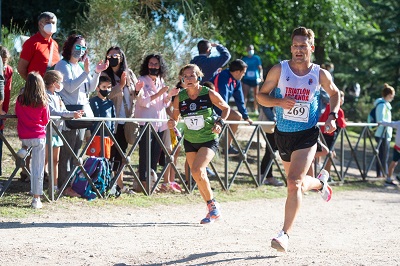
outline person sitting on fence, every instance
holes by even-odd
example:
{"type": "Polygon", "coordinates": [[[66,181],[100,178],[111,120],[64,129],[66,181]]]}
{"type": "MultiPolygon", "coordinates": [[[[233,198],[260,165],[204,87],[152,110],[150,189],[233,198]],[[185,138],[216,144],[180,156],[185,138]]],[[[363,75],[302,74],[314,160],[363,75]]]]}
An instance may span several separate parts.
{"type": "Polygon", "coordinates": [[[45,90],[45,86],[42,78],[38,72],[30,72],[27,77],[25,88],[21,95],[18,96],[15,107],[15,113],[18,119],[17,122],[17,128],[18,136],[21,141],[23,146],[32,147],[32,158],[30,166],[31,182],[31,192],[33,196],[31,205],[33,209],[38,209],[42,208],[42,204],[40,197],[43,193],[43,179],[45,159],[46,126],[50,118],[50,114],[48,104],[48,98],[45,90]]]}
{"type": "MultiPolygon", "coordinates": [[[[50,70],[45,73],[43,80],[44,79],[46,90],[49,100],[49,108],[51,116],[57,116],[73,118],[77,119],[82,117],[84,111],[68,111],[65,106],[61,98],[58,93],[63,89],[63,76],[60,71],[54,70],[50,70]]],[[[53,158],[52,156],[53,169],[54,191],[57,192],[58,190],[58,171],[59,157],[60,147],[63,146],[63,142],[61,138],[53,128],[52,138],[51,142],[53,149],[53,158]]],[[[61,133],[64,121],[65,120],[60,119],[55,121],[55,124],[61,133]]],[[[45,161],[45,176],[47,175],[46,172],[48,161],[48,143],[46,144],[45,161]]]]}
{"type": "Polygon", "coordinates": [[[180,115],[184,120],[184,146],[186,154],[186,158],[201,195],[207,204],[208,213],[205,218],[201,220],[200,224],[209,224],[220,218],[220,207],[213,195],[209,180],[207,176],[206,167],[213,158],[218,148],[218,135],[221,133],[224,121],[229,116],[230,107],[217,92],[199,84],[203,75],[198,66],[193,64],[185,65],[180,71],[179,75],[181,79],[182,85],[187,90],[182,90],[174,100],[173,105],[173,113],[168,122],[169,129],[176,127],[180,115]],[[215,105],[221,110],[221,116],[216,118],[213,108],[215,105]]]}

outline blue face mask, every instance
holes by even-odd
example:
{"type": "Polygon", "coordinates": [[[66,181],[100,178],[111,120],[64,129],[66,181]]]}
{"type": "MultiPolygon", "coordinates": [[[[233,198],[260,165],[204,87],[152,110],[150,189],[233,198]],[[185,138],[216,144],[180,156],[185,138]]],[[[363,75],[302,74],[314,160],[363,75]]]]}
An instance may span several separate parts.
{"type": "Polygon", "coordinates": [[[254,54],[254,50],[249,50],[248,53],[249,56],[253,56],[254,54]]]}

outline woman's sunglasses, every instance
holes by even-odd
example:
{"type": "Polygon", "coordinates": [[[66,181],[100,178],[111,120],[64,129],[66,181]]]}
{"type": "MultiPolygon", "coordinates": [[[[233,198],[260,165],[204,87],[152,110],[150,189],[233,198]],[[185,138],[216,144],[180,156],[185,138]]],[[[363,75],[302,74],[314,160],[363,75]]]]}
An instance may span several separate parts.
{"type": "Polygon", "coordinates": [[[83,45],[76,44],[75,47],[76,50],[79,50],[86,51],[87,47],[85,46],[81,46],[83,45]]]}

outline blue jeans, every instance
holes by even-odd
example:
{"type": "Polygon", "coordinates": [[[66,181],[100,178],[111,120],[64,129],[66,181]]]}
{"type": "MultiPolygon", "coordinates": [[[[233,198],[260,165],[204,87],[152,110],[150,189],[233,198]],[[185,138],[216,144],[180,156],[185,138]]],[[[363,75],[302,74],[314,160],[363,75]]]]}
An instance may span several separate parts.
{"type": "Polygon", "coordinates": [[[377,177],[382,177],[383,175],[384,174],[387,175],[388,171],[388,163],[390,152],[390,141],[386,139],[388,138],[383,138],[375,137],[376,142],[379,143],[380,140],[382,140],[381,144],[379,148],[379,158],[382,164],[383,169],[384,173],[382,173],[381,169],[379,165],[378,161],[376,161],[376,167],[377,177]]]}
{"type": "Polygon", "coordinates": [[[46,138],[36,138],[34,139],[21,139],[23,146],[32,147],[31,156],[30,170],[31,174],[31,192],[35,195],[43,195],[43,179],[45,163],[45,152],[46,138]]]}

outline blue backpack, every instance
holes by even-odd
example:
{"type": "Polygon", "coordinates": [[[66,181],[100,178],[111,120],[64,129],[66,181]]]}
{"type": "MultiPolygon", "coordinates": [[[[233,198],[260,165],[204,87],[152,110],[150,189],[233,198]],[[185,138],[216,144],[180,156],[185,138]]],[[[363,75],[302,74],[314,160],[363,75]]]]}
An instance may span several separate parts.
{"type": "MultiPolygon", "coordinates": [[[[107,159],[102,157],[90,157],[84,162],[84,167],[86,171],[91,178],[93,183],[100,193],[100,194],[105,195],[106,191],[110,190],[111,180],[111,167],[107,159]]],[[[80,169],[78,169],[72,182],[72,189],[82,197],[91,200],[96,199],[97,195],[88,181],[85,176],[80,169]]]]}
{"type": "Polygon", "coordinates": [[[376,110],[377,106],[385,102],[382,102],[384,101],[377,103],[374,107],[370,112],[368,116],[367,121],[369,123],[377,123],[376,114],[376,110]]]}

